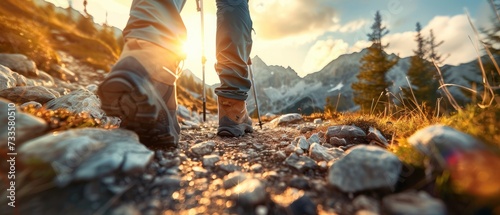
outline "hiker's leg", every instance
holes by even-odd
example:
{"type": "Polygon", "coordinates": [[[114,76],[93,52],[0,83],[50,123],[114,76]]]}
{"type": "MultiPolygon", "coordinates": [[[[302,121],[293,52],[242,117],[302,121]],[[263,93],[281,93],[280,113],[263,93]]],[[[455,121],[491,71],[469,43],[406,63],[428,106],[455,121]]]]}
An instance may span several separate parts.
{"type": "Polygon", "coordinates": [[[216,70],[221,83],[220,87],[216,88],[215,92],[218,96],[222,96],[228,98],[240,100],[246,100],[251,83],[248,77],[248,69],[247,64],[252,45],[251,30],[252,32],[252,23],[249,12],[248,4],[248,0],[216,0],[217,8],[216,51],[216,60],[217,58],[216,70]]]}
{"type": "Polygon", "coordinates": [[[102,103],[102,108],[109,116],[119,116],[122,120],[122,127],[136,132],[139,136],[142,143],[152,145],[159,144],[169,146],[176,146],[179,140],[180,129],[176,114],[177,106],[176,89],[175,82],[177,78],[177,66],[182,57],[180,56],[182,44],[186,37],[186,29],[179,14],[184,4],[185,0],[134,0],[131,7],[130,17],[124,32],[125,45],[118,61],[113,67],[111,72],[99,86],[98,93],[102,103]]]}
{"type": "Polygon", "coordinates": [[[248,92],[251,86],[251,82],[248,77],[248,69],[247,64],[252,44],[251,34],[252,28],[252,23],[249,12],[248,4],[248,0],[217,0],[217,21],[216,44],[216,57],[217,59],[216,70],[222,85],[214,90],[218,97],[219,126],[217,134],[221,136],[241,136],[248,132],[252,132],[252,122],[248,115],[245,101],[248,96],[248,92]]]}

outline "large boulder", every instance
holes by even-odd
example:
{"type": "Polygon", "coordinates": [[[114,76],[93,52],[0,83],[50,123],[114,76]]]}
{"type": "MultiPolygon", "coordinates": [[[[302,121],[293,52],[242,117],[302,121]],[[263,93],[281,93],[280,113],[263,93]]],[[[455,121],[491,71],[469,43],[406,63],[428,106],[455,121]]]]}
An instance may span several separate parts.
{"type": "Polygon", "coordinates": [[[400,172],[401,172],[402,164],[396,155],[379,147],[363,145],[359,145],[348,150],[346,155],[337,161],[329,168],[328,179],[329,184],[339,188],[342,191],[351,193],[368,190],[393,189],[398,180],[400,172]]]}
{"type": "Polygon", "coordinates": [[[283,125],[286,125],[303,121],[303,117],[300,114],[296,113],[289,113],[291,114],[286,114],[278,117],[272,120],[270,123],[271,126],[276,127],[283,125]]]}
{"type": "Polygon", "coordinates": [[[56,172],[55,183],[57,186],[63,187],[72,182],[79,181],[87,181],[97,179],[114,174],[126,174],[143,172],[148,164],[154,156],[153,152],[140,143],[137,135],[130,131],[120,129],[110,130],[94,128],[84,128],[49,134],[29,141],[22,145],[19,150],[20,160],[29,167],[43,172],[56,172]]]}

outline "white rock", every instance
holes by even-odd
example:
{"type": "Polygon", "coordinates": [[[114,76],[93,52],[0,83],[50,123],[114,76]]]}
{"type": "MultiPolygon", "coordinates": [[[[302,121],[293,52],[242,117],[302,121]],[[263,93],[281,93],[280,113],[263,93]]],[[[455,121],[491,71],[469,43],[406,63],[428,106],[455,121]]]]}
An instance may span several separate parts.
{"type": "Polygon", "coordinates": [[[277,127],[281,125],[285,125],[294,123],[302,121],[303,119],[301,115],[297,113],[293,113],[284,115],[281,116],[276,118],[270,122],[270,125],[274,126],[272,127],[277,127]]]}
{"type": "Polygon", "coordinates": [[[192,146],[190,150],[194,153],[200,156],[206,155],[212,153],[215,148],[215,142],[211,141],[207,141],[205,142],[199,143],[192,146]]]}

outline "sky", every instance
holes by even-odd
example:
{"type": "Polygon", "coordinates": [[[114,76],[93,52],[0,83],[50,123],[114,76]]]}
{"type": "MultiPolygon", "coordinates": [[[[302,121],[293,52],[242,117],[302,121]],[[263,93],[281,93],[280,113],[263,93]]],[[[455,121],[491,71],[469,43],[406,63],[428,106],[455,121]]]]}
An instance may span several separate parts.
{"type": "MultiPolygon", "coordinates": [[[[404,57],[411,56],[416,46],[414,40],[416,23],[421,22],[423,36],[428,36],[431,28],[438,41],[444,41],[443,45],[438,48],[438,52],[447,57],[443,64],[459,65],[477,58],[476,50],[477,40],[466,15],[467,10],[476,28],[487,28],[491,26],[493,14],[487,0],[325,0],[250,0],[249,5],[254,27],[252,57],[257,55],[269,65],[279,65],[293,68],[301,77],[320,70],[330,62],[341,55],[360,51],[370,45],[366,34],[370,33],[375,12],[380,11],[384,24],[390,32],[382,39],[383,43],[390,43],[386,51],[404,57]]],[[[196,12],[196,0],[188,0],[181,14],[188,31],[188,38],[185,45],[187,58],[183,66],[201,78],[201,36],[200,13],[196,12]]],[[[87,9],[97,23],[103,23],[108,12],[107,22],[121,29],[125,27],[132,0],[88,0],[87,9]]],[[[205,21],[206,79],[207,85],[220,82],[213,66],[215,62],[215,33],[216,13],[215,0],[204,0],[205,21]]],[[[83,0],[70,0],[74,9],[83,11],[83,0]]],[[[62,7],[68,7],[68,0],[45,0],[62,7]]]]}

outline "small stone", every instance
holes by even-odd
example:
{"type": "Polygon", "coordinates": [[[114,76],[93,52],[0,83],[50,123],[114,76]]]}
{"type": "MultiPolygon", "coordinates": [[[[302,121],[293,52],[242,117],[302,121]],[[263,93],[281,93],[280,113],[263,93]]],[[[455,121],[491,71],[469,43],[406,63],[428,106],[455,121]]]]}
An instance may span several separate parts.
{"type": "Polygon", "coordinates": [[[207,155],[203,156],[202,160],[203,166],[208,167],[214,167],[216,162],[220,161],[220,156],[216,155],[207,155]]]}
{"type": "Polygon", "coordinates": [[[260,205],[255,209],[255,214],[258,215],[267,215],[269,210],[266,206],[260,205]]]}
{"type": "Polygon", "coordinates": [[[311,135],[307,141],[309,144],[318,143],[322,142],[321,141],[321,140],[318,133],[315,133],[311,135]]]}
{"type": "Polygon", "coordinates": [[[297,147],[295,145],[291,144],[289,144],[289,145],[284,148],[286,149],[284,149],[287,154],[289,154],[295,152],[295,151],[297,147]]]}
{"type": "Polygon", "coordinates": [[[332,126],[328,128],[326,135],[326,139],[328,140],[332,137],[344,138],[350,142],[356,143],[364,141],[366,134],[361,128],[355,126],[341,125],[339,126],[332,126]]]}
{"type": "Polygon", "coordinates": [[[313,159],[317,161],[325,161],[327,162],[334,159],[337,159],[341,156],[337,154],[330,153],[327,148],[324,147],[317,143],[313,143],[310,148],[309,152],[309,156],[313,159]]]}
{"type": "Polygon", "coordinates": [[[306,136],[302,136],[295,138],[294,142],[298,143],[297,144],[297,148],[298,147],[303,150],[305,151],[309,150],[310,143],[309,143],[305,137],[306,136]]]}
{"type": "Polygon", "coordinates": [[[314,119],[314,124],[322,124],[323,123],[322,119],[318,118],[316,119],[314,119]]]}
{"type": "Polygon", "coordinates": [[[320,161],[319,163],[318,161],[318,167],[323,170],[326,170],[328,167],[328,162],[324,161],[320,161]]]}
{"type": "Polygon", "coordinates": [[[304,134],[314,130],[315,128],[316,127],[306,126],[302,126],[300,129],[300,133],[304,134]]]}
{"type": "Polygon", "coordinates": [[[268,171],[264,173],[263,176],[263,177],[267,179],[276,178],[279,176],[277,172],[275,171],[268,171]]]}
{"type": "Polygon", "coordinates": [[[153,183],[154,186],[160,186],[172,188],[174,189],[180,187],[181,181],[177,176],[163,176],[159,177],[156,177],[153,183]]]}
{"type": "Polygon", "coordinates": [[[263,168],[261,164],[255,164],[251,166],[250,169],[254,172],[261,172],[263,168]]]}
{"type": "Polygon", "coordinates": [[[332,146],[337,147],[345,146],[347,145],[347,141],[344,138],[332,137],[329,140],[330,144],[332,144],[332,146]]]}
{"type": "Polygon", "coordinates": [[[261,180],[255,179],[246,179],[241,183],[237,185],[232,189],[232,193],[231,198],[239,202],[244,205],[255,205],[262,202],[266,199],[267,193],[265,189],[265,184],[260,181],[261,180]]]}
{"type": "Polygon", "coordinates": [[[352,201],[353,206],[355,209],[356,210],[364,210],[372,212],[376,214],[379,214],[380,212],[380,207],[379,203],[376,199],[363,195],[361,195],[357,197],[352,201]]]}
{"type": "Polygon", "coordinates": [[[381,144],[382,146],[386,146],[387,147],[389,145],[387,139],[382,135],[380,131],[375,128],[371,127],[369,127],[369,132],[366,137],[367,140],[370,141],[374,141],[381,144]]]}
{"type": "Polygon", "coordinates": [[[192,168],[193,172],[194,172],[196,177],[204,177],[208,172],[207,170],[202,167],[198,166],[196,166],[192,168]]]}
{"type": "Polygon", "coordinates": [[[247,175],[244,173],[237,171],[235,172],[229,173],[228,175],[224,177],[223,184],[224,189],[228,189],[233,187],[239,184],[247,179],[247,175]]]}
{"type": "Polygon", "coordinates": [[[298,155],[303,155],[304,154],[304,150],[298,147],[295,148],[295,153],[298,155]]]}
{"type": "Polygon", "coordinates": [[[256,150],[262,150],[266,147],[264,146],[266,145],[258,143],[254,143],[253,146],[256,150]]]}
{"type": "Polygon", "coordinates": [[[312,169],[316,168],[317,165],[315,161],[310,158],[306,156],[299,156],[293,153],[285,160],[285,162],[288,166],[292,167],[301,172],[306,171],[304,170],[312,169]]]}
{"type": "Polygon", "coordinates": [[[286,159],[286,155],[285,152],[284,152],[280,150],[281,151],[277,151],[276,154],[276,155],[279,160],[283,160],[286,159]]]}
{"type": "Polygon", "coordinates": [[[218,167],[222,170],[226,171],[227,172],[232,172],[241,170],[241,167],[231,163],[225,162],[223,163],[218,165],[218,167]]]}
{"type": "Polygon", "coordinates": [[[435,215],[443,215],[447,214],[446,207],[442,201],[438,199],[432,197],[428,194],[423,191],[418,192],[412,191],[414,192],[407,192],[395,194],[388,196],[384,197],[383,201],[383,206],[388,214],[395,214],[418,215],[422,214],[435,215]]]}
{"type": "Polygon", "coordinates": [[[304,191],[293,188],[287,188],[282,194],[278,195],[272,195],[271,197],[274,202],[279,205],[285,208],[289,213],[287,214],[296,215],[314,215],[318,214],[316,205],[309,196],[305,195],[304,191]]]}
{"type": "Polygon", "coordinates": [[[303,177],[295,177],[291,179],[288,184],[291,188],[292,187],[303,190],[307,190],[310,189],[310,185],[309,184],[308,179],[307,179],[303,177]]]}
{"type": "Polygon", "coordinates": [[[200,156],[206,155],[212,153],[215,148],[215,142],[211,141],[205,141],[207,142],[202,142],[192,146],[190,150],[194,153],[200,156]]]}
{"type": "Polygon", "coordinates": [[[293,113],[289,114],[283,115],[271,121],[270,123],[273,127],[277,127],[282,125],[286,125],[302,121],[303,119],[301,115],[297,113],[293,113]]]}

